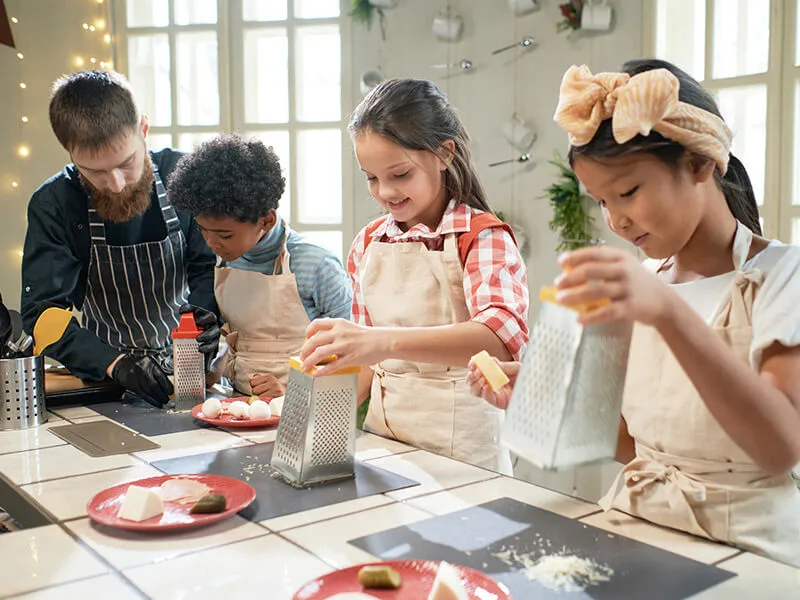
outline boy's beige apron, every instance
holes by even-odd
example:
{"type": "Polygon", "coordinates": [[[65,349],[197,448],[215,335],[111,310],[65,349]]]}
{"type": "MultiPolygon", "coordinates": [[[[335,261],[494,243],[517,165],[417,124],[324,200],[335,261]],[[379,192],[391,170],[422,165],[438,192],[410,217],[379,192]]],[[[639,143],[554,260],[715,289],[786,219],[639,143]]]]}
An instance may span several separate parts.
{"type": "MultiPolygon", "coordinates": [[[[465,381],[466,368],[387,359],[376,366],[365,430],[473,464],[507,473],[511,472],[510,456],[498,445],[502,412],[471,393],[465,381]]],[[[470,319],[463,289],[464,274],[457,247],[457,235],[452,233],[445,236],[444,251],[429,251],[423,242],[387,243],[372,240],[364,255],[362,287],[366,306],[374,327],[434,327],[464,322],[470,319]]]]}
{"type": "Polygon", "coordinates": [[[269,276],[259,272],[227,267],[217,267],[215,274],[215,295],[221,314],[226,321],[228,353],[223,375],[231,379],[236,389],[245,394],[251,394],[249,379],[255,373],[274,375],[285,387],[288,377],[290,356],[299,353],[305,340],[306,329],[310,322],[299,295],[295,278],[290,269],[290,257],[284,240],[282,252],[276,260],[273,275],[269,276]]]}
{"type": "MultiPolygon", "coordinates": [[[[606,510],[612,507],[663,525],[764,553],[774,558],[800,566],[800,493],[789,475],[773,476],[759,468],[720,427],[664,341],[655,329],[637,324],[634,329],[623,408],[623,413],[636,444],[636,458],[625,467],[612,488],[600,504],[606,510]]],[[[733,255],[736,277],[731,296],[715,312],[709,323],[741,358],[743,368],[749,368],[749,353],[752,341],[751,310],[764,276],[758,270],[743,272],[752,239],[751,231],[739,223],[734,243],[733,255]]]]}

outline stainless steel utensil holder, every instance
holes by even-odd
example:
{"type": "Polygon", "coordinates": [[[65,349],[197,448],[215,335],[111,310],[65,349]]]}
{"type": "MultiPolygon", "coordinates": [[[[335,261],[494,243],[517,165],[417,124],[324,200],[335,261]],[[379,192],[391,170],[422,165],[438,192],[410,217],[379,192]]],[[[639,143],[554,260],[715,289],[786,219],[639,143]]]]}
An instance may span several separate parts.
{"type": "Polygon", "coordinates": [[[34,427],[44,424],[47,420],[47,413],[45,401],[44,358],[40,355],[31,357],[12,359],[0,359],[0,430],[16,430],[34,427]]]}

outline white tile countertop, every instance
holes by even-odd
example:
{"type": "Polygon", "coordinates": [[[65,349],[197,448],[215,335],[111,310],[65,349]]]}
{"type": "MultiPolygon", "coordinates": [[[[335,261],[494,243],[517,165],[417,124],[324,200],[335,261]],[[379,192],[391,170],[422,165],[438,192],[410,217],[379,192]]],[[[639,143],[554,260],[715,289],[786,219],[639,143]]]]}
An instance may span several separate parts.
{"type": "MultiPolygon", "coordinates": [[[[202,429],[150,437],[161,445],[161,449],[94,459],[47,431],[51,423],[32,430],[0,432],[0,474],[55,519],[55,524],[0,534],[0,597],[39,600],[106,597],[123,600],[138,598],[170,599],[266,598],[270,600],[288,600],[305,582],[335,569],[378,559],[347,541],[363,536],[449,514],[502,498],[510,498],[623,537],[627,537],[737,574],[737,576],[694,596],[701,600],[748,598],[800,598],[800,570],[728,547],[662,528],[617,512],[603,513],[594,504],[368,434],[360,434],[355,445],[358,460],[416,481],[419,485],[256,522],[236,516],[207,527],[159,535],[124,532],[94,525],[86,513],[86,503],[100,490],[118,484],[160,474],[152,462],[275,441],[275,429],[253,430],[202,429]]],[[[89,407],[56,409],[60,424],[85,421],[98,415],[89,407]]]]}

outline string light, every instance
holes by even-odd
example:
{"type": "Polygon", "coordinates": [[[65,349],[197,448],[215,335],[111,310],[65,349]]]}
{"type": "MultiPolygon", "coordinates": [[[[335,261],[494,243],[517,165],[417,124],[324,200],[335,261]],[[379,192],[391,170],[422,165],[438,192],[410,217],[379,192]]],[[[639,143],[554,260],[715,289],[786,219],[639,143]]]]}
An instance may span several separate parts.
{"type": "Polygon", "coordinates": [[[90,25],[89,28],[90,31],[93,32],[97,29],[95,27],[94,25],[90,25]]]}
{"type": "Polygon", "coordinates": [[[11,19],[12,23],[17,24],[19,22],[17,18],[16,17],[12,17],[11,19]]]}
{"type": "Polygon", "coordinates": [[[89,28],[89,24],[85,22],[82,24],[82,28],[85,30],[88,30],[89,28]]]}
{"type": "Polygon", "coordinates": [[[101,30],[105,28],[105,20],[101,19],[97,19],[94,24],[96,28],[101,30]]]}
{"type": "Polygon", "coordinates": [[[95,60],[97,59],[93,57],[91,58],[90,59],[90,63],[94,64],[98,61],[95,60]]]}
{"type": "Polygon", "coordinates": [[[17,54],[17,58],[20,60],[24,59],[24,56],[22,52],[18,52],[17,54]]]}
{"type": "Polygon", "coordinates": [[[111,40],[111,36],[108,33],[103,36],[104,41],[106,44],[110,44],[111,40]]]}
{"type": "Polygon", "coordinates": [[[26,116],[22,116],[21,119],[22,123],[27,123],[29,122],[29,118],[26,116]]]}
{"type": "Polygon", "coordinates": [[[27,87],[27,85],[23,82],[22,81],[19,85],[20,88],[22,89],[26,89],[27,87]]]}
{"type": "Polygon", "coordinates": [[[18,147],[17,152],[18,156],[22,158],[27,158],[30,154],[30,149],[27,145],[22,145],[18,147]]]}
{"type": "Polygon", "coordinates": [[[17,181],[12,181],[11,183],[12,187],[17,188],[19,184],[18,183],[17,181]]]}
{"type": "Polygon", "coordinates": [[[82,67],[84,64],[84,59],[81,57],[79,56],[75,58],[74,62],[75,66],[80,67],[82,67]]]}

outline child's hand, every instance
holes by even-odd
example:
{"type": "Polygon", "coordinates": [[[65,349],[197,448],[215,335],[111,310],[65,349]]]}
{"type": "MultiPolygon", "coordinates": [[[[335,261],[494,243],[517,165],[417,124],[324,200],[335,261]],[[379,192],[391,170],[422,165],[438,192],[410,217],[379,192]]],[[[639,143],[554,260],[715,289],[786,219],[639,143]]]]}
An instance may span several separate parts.
{"type": "Polygon", "coordinates": [[[284,395],[285,390],[283,385],[272,374],[262,374],[258,373],[252,375],[249,379],[249,383],[251,387],[251,393],[254,395],[272,398],[278,397],[284,395]]]}
{"type": "Polygon", "coordinates": [[[559,261],[565,272],[554,281],[559,291],[556,298],[560,304],[571,306],[609,298],[612,302],[581,316],[578,321],[584,326],[595,325],[625,318],[655,326],[668,315],[674,295],[666,284],[640,264],[634,256],[623,250],[602,246],[582,248],[562,255],[559,261]]]}
{"type": "Polygon", "coordinates": [[[501,369],[508,377],[510,381],[497,391],[493,391],[488,384],[485,378],[471,360],[468,366],[468,373],[466,379],[473,394],[482,398],[498,408],[505,410],[508,406],[515,382],[520,369],[520,362],[502,362],[493,357],[501,369]]]}
{"type": "Polygon", "coordinates": [[[307,341],[301,352],[300,357],[303,362],[302,369],[306,371],[319,364],[319,369],[314,372],[319,376],[326,375],[348,366],[369,366],[377,363],[384,359],[386,354],[383,348],[384,339],[379,331],[374,328],[357,324],[345,319],[319,319],[312,322],[306,330],[307,341]],[[336,357],[329,362],[320,363],[332,357],[336,357]]]}

